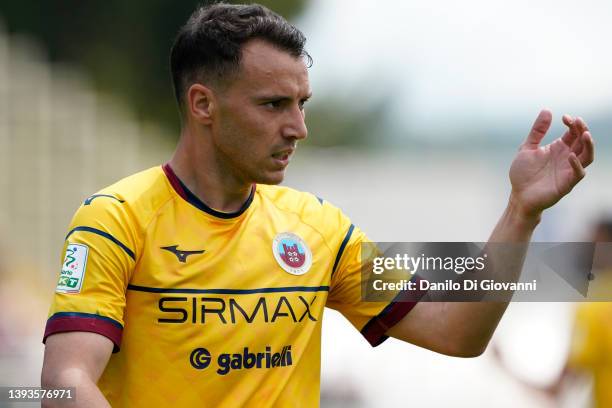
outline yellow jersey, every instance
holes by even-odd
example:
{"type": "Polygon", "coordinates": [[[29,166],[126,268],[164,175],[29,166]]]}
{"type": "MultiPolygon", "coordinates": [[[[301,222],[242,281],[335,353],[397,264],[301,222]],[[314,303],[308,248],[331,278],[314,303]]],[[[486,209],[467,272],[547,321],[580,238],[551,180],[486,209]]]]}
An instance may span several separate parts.
{"type": "Polygon", "coordinates": [[[319,402],[321,323],[325,306],[339,310],[374,347],[386,339],[385,332],[411,310],[415,303],[362,302],[361,297],[361,244],[368,239],[338,208],[310,194],[278,186],[254,185],[249,198],[237,213],[224,213],[212,209],[190,192],[167,164],[146,170],[117,182],[86,199],[75,214],[65,240],[62,265],[44,336],[67,331],[88,331],[108,337],[114,344],[114,352],[97,385],[113,407],[190,406],[236,407],[317,406],[319,402]]]}
{"type": "Polygon", "coordinates": [[[593,381],[593,400],[595,407],[612,407],[612,362],[612,303],[606,302],[585,302],[578,306],[575,319],[575,325],[568,363],[569,367],[583,371],[592,375],[593,381]]]}

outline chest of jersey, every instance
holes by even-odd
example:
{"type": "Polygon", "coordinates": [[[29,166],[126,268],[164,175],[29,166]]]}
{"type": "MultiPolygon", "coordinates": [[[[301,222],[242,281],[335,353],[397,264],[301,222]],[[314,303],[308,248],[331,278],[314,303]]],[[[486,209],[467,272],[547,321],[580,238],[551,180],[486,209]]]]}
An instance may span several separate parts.
{"type": "Polygon", "coordinates": [[[147,228],[142,253],[129,283],[162,288],[255,289],[281,287],[312,286],[328,285],[333,262],[333,254],[318,231],[303,222],[297,215],[280,211],[271,205],[266,205],[256,200],[248,212],[235,219],[220,219],[201,213],[197,208],[185,208],[186,203],[178,203],[159,213],[147,228]]]}
{"type": "Polygon", "coordinates": [[[320,324],[329,288],[330,271],[333,266],[333,257],[322,236],[293,213],[286,213],[255,200],[249,210],[236,219],[218,219],[191,208],[180,202],[161,211],[147,228],[144,246],[127,288],[126,329],[124,336],[129,339],[132,333],[146,333],[159,336],[163,349],[172,350],[171,344],[188,345],[177,358],[185,359],[187,351],[194,350],[206,343],[206,350],[216,349],[218,353],[232,351],[238,353],[246,347],[264,352],[268,348],[281,351],[302,341],[296,334],[320,324]]]}

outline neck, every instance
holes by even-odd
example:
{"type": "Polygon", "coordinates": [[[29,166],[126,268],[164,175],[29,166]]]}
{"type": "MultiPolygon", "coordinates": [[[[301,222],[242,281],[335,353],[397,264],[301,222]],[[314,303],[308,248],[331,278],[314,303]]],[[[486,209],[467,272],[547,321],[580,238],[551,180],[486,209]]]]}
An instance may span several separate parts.
{"type": "Polygon", "coordinates": [[[215,156],[214,151],[207,142],[212,139],[206,134],[197,134],[187,129],[183,129],[176,149],[169,163],[177,177],[186,185],[189,190],[208,206],[218,211],[229,213],[238,211],[247,200],[253,187],[252,183],[239,180],[223,163],[219,158],[215,156]]]}

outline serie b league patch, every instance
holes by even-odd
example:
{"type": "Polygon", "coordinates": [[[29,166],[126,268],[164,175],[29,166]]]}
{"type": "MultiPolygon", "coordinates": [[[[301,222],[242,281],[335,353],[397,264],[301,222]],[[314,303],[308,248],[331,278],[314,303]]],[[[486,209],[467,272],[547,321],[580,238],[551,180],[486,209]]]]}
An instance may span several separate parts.
{"type": "Polygon", "coordinates": [[[296,234],[289,232],[284,232],[276,235],[273,241],[272,250],[277,263],[287,272],[293,275],[302,275],[306,273],[312,265],[312,254],[309,248],[303,239],[296,234]]]}
{"type": "Polygon", "coordinates": [[[88,253],[89,248],[86,245],[69,243],[66,249],[66,255],[61,270],[59,279],[56,288],[56,292],[61,293],[80,293],[85,275],[88,253]]]}

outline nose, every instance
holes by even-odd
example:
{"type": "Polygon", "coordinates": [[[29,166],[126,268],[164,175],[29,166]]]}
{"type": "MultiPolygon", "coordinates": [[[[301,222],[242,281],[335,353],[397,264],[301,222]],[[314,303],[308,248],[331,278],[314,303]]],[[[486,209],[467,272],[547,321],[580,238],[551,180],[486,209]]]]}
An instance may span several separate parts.
{"type": "Polygon", "coordinates": [[[308,131],[305,122],[305,111],[297,106],[288,113],[288,119],[286,124],[283,129],[283,136],[286,138],[301,140],[307,138],[308,131]]]}

